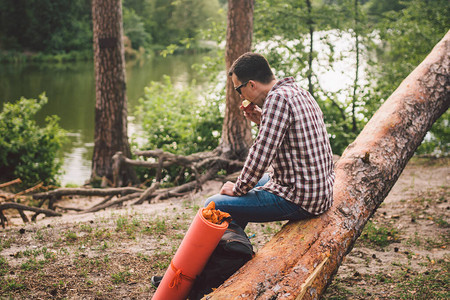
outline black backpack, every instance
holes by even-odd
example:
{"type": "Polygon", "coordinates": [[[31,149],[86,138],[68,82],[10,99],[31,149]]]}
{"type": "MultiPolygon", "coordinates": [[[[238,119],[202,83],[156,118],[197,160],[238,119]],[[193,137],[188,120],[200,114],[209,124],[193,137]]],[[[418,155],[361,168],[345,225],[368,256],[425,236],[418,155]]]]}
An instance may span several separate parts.
{"type": "Polygon", "coordinates": [[[196,278],[190,293],[187,299],[194,300],[199,300],[205,295],[211,292],[225,281],[248,261],[252,258],[254,254],[252,245],[243,229],[239,226],[231,222],[228,227],[211,256],[200,275],[196,278]]]}

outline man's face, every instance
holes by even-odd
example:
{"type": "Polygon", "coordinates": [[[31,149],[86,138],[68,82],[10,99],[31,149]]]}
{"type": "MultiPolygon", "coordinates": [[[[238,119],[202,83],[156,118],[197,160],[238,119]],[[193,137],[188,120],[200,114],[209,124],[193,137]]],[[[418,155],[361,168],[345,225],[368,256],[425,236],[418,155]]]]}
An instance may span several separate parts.
{"type": "Polygon", "coordinates": [[[231,78],[235,89],[237,93],[239,93],[241,99],[246,99],[250,101],[252,100],[248,98],[247,88],[249,84],[249,81],[243,82],[240,81],[235,74],[234,75],[233,73],[231,78]]]}
{"type": "Polygon", "coordinates": [[[263,90],[263,86],[259,82],[252,80],[241,82],[234,73],[231,78],[235,89],[237,93],[239,93],[241,99],[246,99],[258,106],[262,108],[266,95],[263,90]]]}

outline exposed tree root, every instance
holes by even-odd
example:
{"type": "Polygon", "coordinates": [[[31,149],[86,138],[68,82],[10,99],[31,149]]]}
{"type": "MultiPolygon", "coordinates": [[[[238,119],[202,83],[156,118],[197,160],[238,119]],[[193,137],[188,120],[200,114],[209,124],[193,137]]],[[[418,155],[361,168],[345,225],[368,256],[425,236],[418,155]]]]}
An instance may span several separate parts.
{"type": "MultiPolygon", "coordinates": [[[[116,153],[113,158],[114,170],[114,184],[120,186],[120,177],[121,169],[127,166],[137,166],[155,169],[156,174],[151,186],[145,189],[134,187],[88,188],[60,188],[53,190],[34,194],[32,199],[39,200],[38,208],[12,202],[3,203],[1,207],[18,209],[25,223],[29,221],[24,214],[24,210],[34,211],[38,214],[43,213],[49,216],[62,215],[54,210],[58,209],[64,211],[72,210],[81,213],[94,212],[111,207],[123,205],[126,201],[133,201],[130,205],[138,205],[145,202],[154,203],[172,197],[179,197],[195,190],[199,190],[206,181],[216,178],[218,173],[222,169],[231,173],[241,169],[243,165],[241,161],[229,159],[220,154],[220,151],[216,150],[209,152],[196,153],[188,156],[177,155],[157,149],[149,151],[139,151],[135,154],[151,160],[132,160],[126,157],[120,152],[116,153]],[[87,209],[62,207],[55,203],[67,196],[106,197],[103,201],[87,209]],[[190,177],[196,180],[169,188],[160,188],[163,181],[163,170],[172,166],[179,166],[183,167],[176,181],[182,178],[184,173],[190,171],[190,177]],[[48,209],[41,208],[48,199],[48,209]]],[[[4,196],[5,201],[14,201],[15,197],[32,192],[42,187],[42,182],[36,186],[16,194],[8,194],[4,196]]],[[[0,210],[1,225],[5,226],[6,218],[0,210]]],[[[20,182],[20,178],[2,185],[6,186],[20,182]]]]}
{"type": "MultiPolygon", "coordinates": [[[[0,208],[0,220],[3,227],[7,220],[1,211],[10,208],[16,208],[24,221],[29,222],[23,211],[27,210],[36,212],[34,220],[39,213],[43,213],[47,216],[61,216],[56,210],[65,211],[74,211],[81,213],[96,212],[110,207],[122,205],[130,200],[131,205],[139,205],[146,201],[153,203],[170,198],[183,196],[192,191],[199,190],[206,181],[216,178],[219,171],[223,169],[230,173],[240,170],[243,166],[243,162],[226,158],[217,150],[192,154],[187,156],[177,155],[157,149],[149,151],[139,151],[134,154],[150,160],[132,160],[126,157],[120,152],[116,153],[113,158],[114,186],[120,186],[121,169],[130,166],[137,166],[154,169],[156,174],[149,188],[128,187],[96,188],[59,188],[49,191],[34,194],[32,199],[39,200],[38,207],[28,206],[14,202],[17,197],[26,194],[31,193],[42,187],[42,183],[16,194],[9,193],[0,195],[6,201],[13,201],[1,204],[0,208]],[[61,199],[68,196],[105,197],[101,202],[87,209],[63,207],[55,204],[61,199]],[[178,166],[182,167],[175,181],[182,180],[185,172],[190,172],[190,177],[195,180],[169,188],[159,188],[163,182],[163,170],[173,166],[178,166]],[[41,207],[48,201],[47,210],[41,207]]],[[[20,178],[3,184],[0,186],[8,186],[13,184],[20,183],[20,178]]]]}
{"type": "Polygon", "coordinates": [[[61,216],[61,214],[53,210],[45,209],[23,205],[18,203],[10,202],[7,202],[0,204],[0,223],[4,229],[6,227],[7,219],[3,213],[3,210],[10,209],[17,209],[22,219],[25,223],[29,222],[29,218],[25,215],[24,211],[32,211],[36,213],[32,216],[32,221],[34,221],[39,214],[44,214],[47,216],[61,216]]]}

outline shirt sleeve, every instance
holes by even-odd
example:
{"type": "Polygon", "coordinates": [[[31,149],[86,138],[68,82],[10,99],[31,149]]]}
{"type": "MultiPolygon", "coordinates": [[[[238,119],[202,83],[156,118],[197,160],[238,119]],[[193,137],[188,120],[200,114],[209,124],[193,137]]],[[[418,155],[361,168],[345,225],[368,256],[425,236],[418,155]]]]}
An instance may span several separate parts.
{"type": "Polygon", "coordinates": [[[283,143],[284,137],[291,123],[291,118],[288,100],[279,93],[274,93],[267,97],[263,108],[258,136],[249,151],[248,155],[241,173],[237,180],[233,191],[236,196],[240,196],[245,194],[254,187],[263,175],[275,156],[281,144],[283,143]]]}

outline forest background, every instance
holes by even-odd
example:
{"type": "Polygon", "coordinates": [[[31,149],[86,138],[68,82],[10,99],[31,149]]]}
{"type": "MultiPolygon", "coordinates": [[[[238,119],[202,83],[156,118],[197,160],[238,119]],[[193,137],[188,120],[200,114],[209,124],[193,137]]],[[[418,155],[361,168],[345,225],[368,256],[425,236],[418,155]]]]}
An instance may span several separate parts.
{"type": "MultiPolygon", "coordinates": [[[[424,58],[449,29],[450,19],[450,4],[445,0],[311,0],[255,0],[253,49],[266,55],[278,77],[293,76],[313,94],[323,111],[334,153],[339,155],[353,140],[380,105],[388,98],[400,83],[424,58]],[[343,58],[333,41],[345,35],[351,42],[351,52],[344,54],[352,57],[354,64],[348,71],[353,78],[352,84],[331,92],[321,87],[317,78],[317,67],[331,68],[334,62],[343,58]],[[327,46],[318,50],[313,42],[318,37],[327,46]]],[[[139,138],[144,144],[133,143],[134,148],[145,149],[161,148],[174,153],[185,154],[214,149],[219,143],[223,119],[225,92],[224,46],[225,42],[227,1],[221,0],[123,0],[123,21],[127,59],[131,60],[144,55],[173,55],[184,52],[204,52],[205,56],[202,64],[193,66],[211,85],[199,92],[193,84],[179,90],[167,77],[164,83],[152,83],[147,87],[139,109],[144,135],[139,138]]],[[[3,0],[0,4],[0,60],[1,64],[34,61],[60,62],[92,59],[92,29],[91,0],[64,1],[60,0],[3,0]]],[[[5,105],[0,113],[0,165],[2,181],[20,177],[30,187],[38,182],[57,183],[61,162],[57,154],[64,140],[64,132],[59,128],[57,118],[50,118],[42,129],[33,122],[33,115],[47,102],[44,95],[37,100],[23,99],[14,104],[5,105]]],[[[449,114],[447,111],[434,125],[417,152],[439,156],[447,156],[449,152],[449,114]]],[[[138,174],[143,182],[153,175],[142,169],[138,174]]],[[[175,178],[175,173],[167,175],[167,183],[175,178]]]]}

